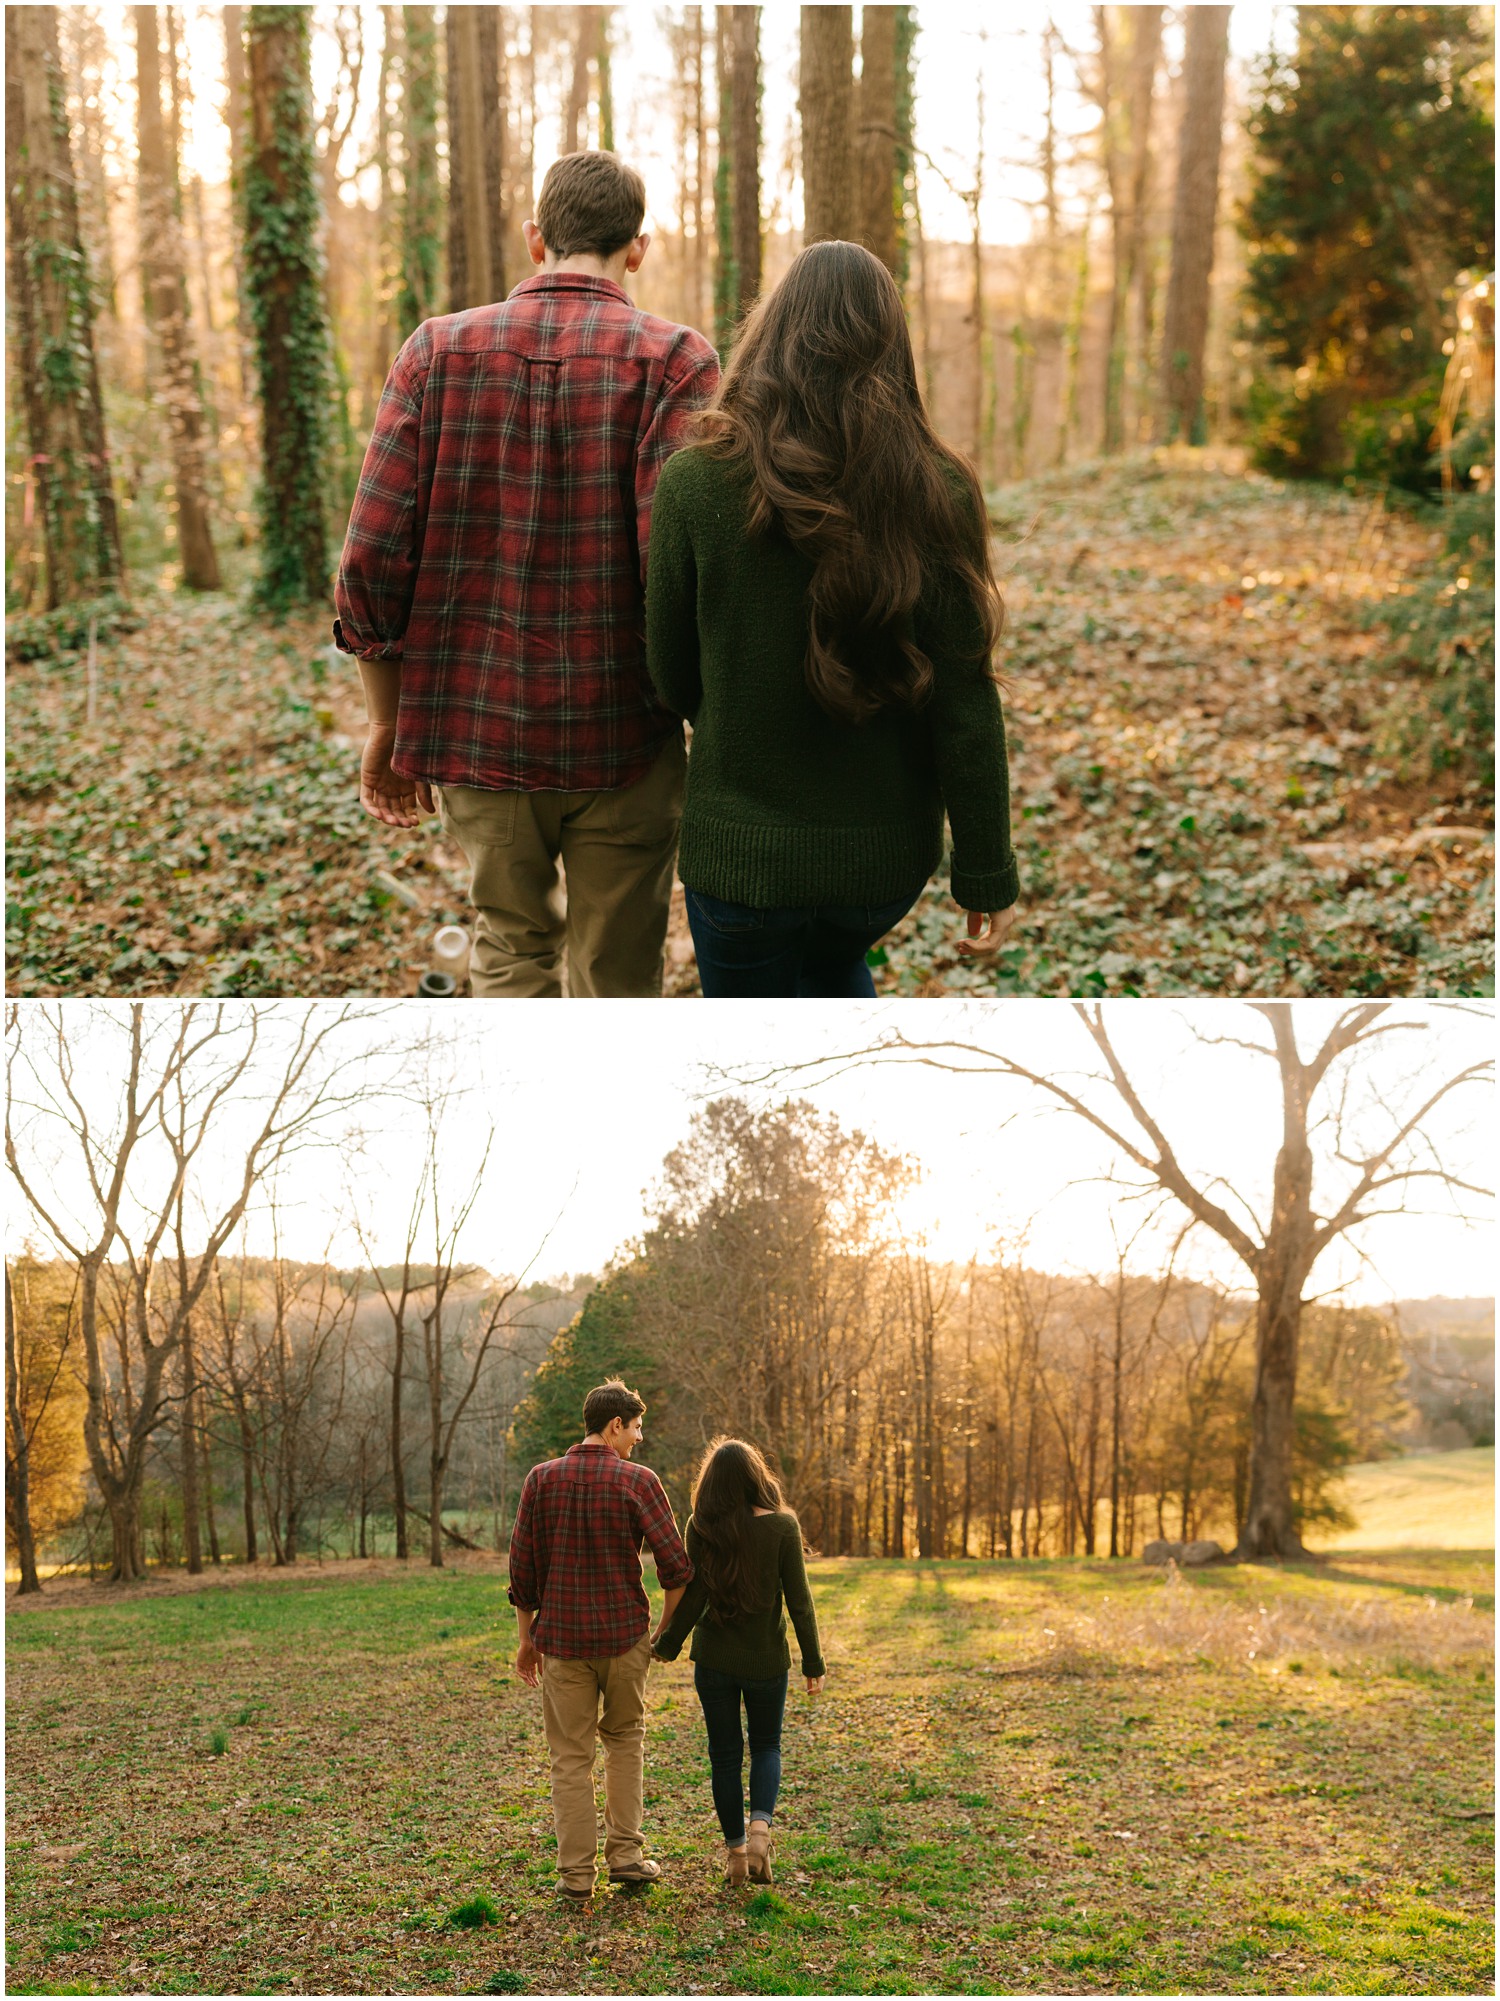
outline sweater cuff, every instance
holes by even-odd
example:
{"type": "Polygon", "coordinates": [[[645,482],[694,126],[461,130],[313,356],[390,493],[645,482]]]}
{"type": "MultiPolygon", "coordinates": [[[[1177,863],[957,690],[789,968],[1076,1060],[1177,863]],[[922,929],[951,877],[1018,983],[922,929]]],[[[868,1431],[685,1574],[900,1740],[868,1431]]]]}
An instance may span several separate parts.
{"type": "Polygon", "coordinates": [[[826,1667],[820,1655],[816,1660],[811,1662],[804,1656],[801,1662],[801,1673],[805,1679],[815,1679],[822,1678],[826,1673],[826,1667]]]}
{"type": "Polygon", "coordinates": [[[1019,871],[1013,854],[1002,868],[981,872],[971,872],[960,867],[955,860],[950,871],[950,892],[954,900],[965,910],[987,913],[1008,909],[1019,898],[1019,871]]]}

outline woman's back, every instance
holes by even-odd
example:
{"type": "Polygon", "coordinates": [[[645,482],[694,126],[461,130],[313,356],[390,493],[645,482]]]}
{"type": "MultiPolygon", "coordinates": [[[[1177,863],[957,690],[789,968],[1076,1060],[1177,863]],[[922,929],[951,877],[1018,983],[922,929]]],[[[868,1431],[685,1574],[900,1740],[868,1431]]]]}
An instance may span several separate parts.
{"type": "MultiPolygon", "coordinates": [[[[751,533],[752,477],[743,462],[691,446],[667,462],[655,495],[648,570],[648,648],[653,678],[664,701],[694,723],[680,858],[683,882],[707,895],[758,906],[887,902],[928,877],[941,858],[944,805],[953,823],[959,868],[954,894],[971,909],[1003,908],[1015,898],[1003,729],[978,613],[966,593],[937,584],[925,590],[904,628],[933,664],[933,689],[921,710],[888,703],[856,724],[833,715],[813,696],[806,673],[812,560],[775,529],[751,533]]],[[[895,642],[877,636],[860,643],[875,649],[895,642]]]]}
{"type": "Polygon", "coordinates": [[[816,1618],[806,1575],[800,1528],[795,1516],[785,1509],[766,1513],[754,1512],[741,1526],[747,1558],[746,1609],[729,1618],[714,1612],[712,1589],[712,1549],[692,1516],[686,1525],[685,1542],[696,1573],[657,1647],[666,1658],[674,1658],[690,1630],[692,1634],[691,1659],[703,1665],[750,1678],[770,1678],[787,1671],[790,1665],[785,1613],[789,1613],[800,1644],[804,1675],[823,1674],[816,1618]]]}

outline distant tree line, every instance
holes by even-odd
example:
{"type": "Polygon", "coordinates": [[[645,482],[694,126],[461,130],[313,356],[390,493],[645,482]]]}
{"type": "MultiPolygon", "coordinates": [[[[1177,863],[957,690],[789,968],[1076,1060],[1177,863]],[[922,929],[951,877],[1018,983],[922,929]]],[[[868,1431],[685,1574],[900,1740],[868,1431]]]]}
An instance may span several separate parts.
{"type": "MultiPolygon", "coordinates": [[[[582,1397],[594,1382],[618,1372],[648,1401],[646,1456],[683,1506],[701,1447],[720,1431],[746,1436],[771,1454],[813,1543],[827,1554],[930,1556],[1132,1555],[1149,1537],[1214,1535],[1233,1545],[1246,1509],[1256,1346],[1254,1302],[1165,1271],[1133,1272],[1126,1257],[1092,1278],[1063,1278],[1033,1270],[1023,1252],[962,1267],[936,1263],[891,1220],[910,1166],[800,1102],[758,1113],[729,1098],[709,1107],[665,1166],[657,1216],[635,1255],[606,1277],[548,1353],[515,1420],[517,1465],[559,1453],[576,1438],[582,1397]]],[[[1298,1530],[1341,1520],[1330,1487],[1345,1464],[1389,1452],[1404,1417],[1402,1346],[1391,1318],[1371,1310],[1315,1306],[1305,1313],[1293,1446],[1293,1504],[1298,1530]]]]}

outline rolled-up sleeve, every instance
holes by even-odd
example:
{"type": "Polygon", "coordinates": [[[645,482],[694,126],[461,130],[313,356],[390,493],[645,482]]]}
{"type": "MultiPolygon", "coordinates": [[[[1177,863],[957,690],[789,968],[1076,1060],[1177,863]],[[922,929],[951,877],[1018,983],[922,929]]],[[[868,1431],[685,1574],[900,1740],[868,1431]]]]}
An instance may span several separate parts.
{"type": "Polygon", "coordinates": [[[659,1583],[664,1591],[687,1585],[693,1577],[694,1567],[678,1532],[667,1494],[653,1473],[636,1490],[642,1539],[652,1552],[659,1583]]]}
{"type": "Polygon", "coordinates": [[[521,1490],[510,1542],[508,1596],[511,1603],[522,1610],[538,1610],[540,1603],[540,1592],[536,1570],[534,1537],[535,1481],[529,1473],[521,1490]]]}
{"type": "Polygon", "coordinates": [[[430,358],[430,338],[424,325],[413,334],[396,356],[380,399],[345,538],[335,592],[335,639],[343,650],[368,658],[399,656],[411,610],[427,514],[420,439],[424,391],[430,358]]]}

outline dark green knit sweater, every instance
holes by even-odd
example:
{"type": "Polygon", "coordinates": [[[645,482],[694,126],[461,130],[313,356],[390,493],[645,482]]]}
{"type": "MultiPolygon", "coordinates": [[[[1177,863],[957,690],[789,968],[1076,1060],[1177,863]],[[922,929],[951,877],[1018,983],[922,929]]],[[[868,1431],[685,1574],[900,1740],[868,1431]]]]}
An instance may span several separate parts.
{"type": "Polygon", "coordinates": [[[1011,848],[1005,736],[997,688],[978,652],[980,623],[962,590],[931,588],[915,609],[912,635],[935,667],[935,693],[921,713],[887,708],[857,726],[831,718],[810,695],[804,677],[811,562],[778,533],[751,539],[746,524],[749,482],[744,470],[689,447],[668,460],[655,492],[650,533],[647,596],[648,664],[661,700],[694,724],[678,865],[685,885],[704,894],[760,908],[889,903],[921,886],[941,861],[945,805],[953,836],[952,892],[959,905],[979,912],[1007,908],[1018,896],[1018,876],[1011,848]]]}
{"type": "Polygon", "coordinates": [[[691,1630],[690,1658],[702,1665],[750,1679],[770,1679],[790,1669],[790,1656],[782,1601],[790,1613],[800,1645],[802,1675],[815,1678],[825,1673],[814,1610],[804,1564],[800,1528],[790,1512],[751,1517],[760,1609],[745,1618],[723,1624],[708,1616],[708,1597],[701,1567],[703,1540],[690,1516],[684,1540],[696,1572],[655,1650],[665,1658],[675,1659],[691,1630]]]}

